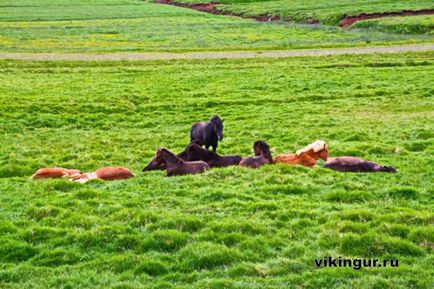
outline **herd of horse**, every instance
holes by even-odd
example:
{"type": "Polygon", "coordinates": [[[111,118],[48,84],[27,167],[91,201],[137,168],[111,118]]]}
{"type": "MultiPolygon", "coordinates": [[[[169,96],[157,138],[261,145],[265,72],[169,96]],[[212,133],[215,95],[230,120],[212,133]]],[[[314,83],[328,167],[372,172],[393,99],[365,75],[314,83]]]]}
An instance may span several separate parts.
{"type": "MultiPolygon", "coordinates": [[[[231,155],[221,156],[216,153],[218,142],[223,140],[223,121],[215,114],[208,122],[197,122],[192,125],[190,132],[190,142],[184,150],[177,155],[165,148],[159,148],[151,161],[143,168],[143,172],[154,170],[166,170],[168,176],[174,176],[201,173],[213,167],[241,166],[251,168],[258,168],[264,165],[279,163],[293,165],[300,165],[308,167],[314,167],[319,159],[325,160],[324,167],[341,172],[384,172],[397,173],[396,169],[389,166],[383,166],[377,163],[350,156],[334,157],[330,159],[328,145],[324,141],[318,140],[292,154],[281,154],[273,158],[268,144],[261,140],[255,141],[253,146],[254,156],[244,158],[239,155],[231,155]]],[[[126,179],[136,176],[130,169],[122,167],[105,167],[89,173],[83,173],[77,169],[54,168],[41,168],[31,177],[36,179],[45,178],[58,178],[62,177],[83,183],[93,179],[110,180],[126,179]]]]}

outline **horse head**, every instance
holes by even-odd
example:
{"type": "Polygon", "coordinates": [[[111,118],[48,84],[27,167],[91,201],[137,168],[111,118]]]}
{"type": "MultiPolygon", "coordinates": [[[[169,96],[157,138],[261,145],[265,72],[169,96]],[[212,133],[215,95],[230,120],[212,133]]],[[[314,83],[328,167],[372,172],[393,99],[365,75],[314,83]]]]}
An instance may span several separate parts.
{"type": "Polygon", "coordinates": [[[319,157],[325,161],[327,161],[328,157],[329,157],[329,153],[328,146],[327,144],[324,144],[324,148],[320,151],[320,153],[319,157]]]}
{"type": "Polygon", "coordinates": [[[214,115],[210,120],[210,121],[213,125],[213,131],[218,137],[219,141],[222,141],[223,137],[223,121],[225,120],[221,120],[217,115],[214,115]]]}
{"type": "Polygon", "coordinates": [[[159,170],[163,168],[161,166],[162,164],[156,160],[156,158],[153,158],[142,170],[142,172],[154,170],[159,170]]]}
{"type": "Polygon", "coordinates": [[[159,149],[158,149],[153,159],[148,163],[146,167],[143,168],[142,172],[162,169],[162,164],[164,163],[162,155],[163,153],[162,148],[161,148],[159,149]]]}
{"type": "Polygon", "coordinates": [[[254,152],[256,156],[262,156],[269,160],[271,162],[273,162],[269,145],[264,141],[260,140],[258,141],[256,141],[253,146],[254,152]]]}

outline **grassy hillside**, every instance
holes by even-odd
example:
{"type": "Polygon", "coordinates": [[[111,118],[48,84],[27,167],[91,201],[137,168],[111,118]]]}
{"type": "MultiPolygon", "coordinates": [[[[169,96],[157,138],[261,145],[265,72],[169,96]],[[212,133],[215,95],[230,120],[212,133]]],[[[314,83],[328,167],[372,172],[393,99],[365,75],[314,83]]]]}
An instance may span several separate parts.
{"type": "Polygon", "coordinates": [[[390,32],[394,33],[413,34],[427,34],[434,35],[434,15],[428,15],[426,16],[420,16],[398,17],[387,17],[379,19],[375,19],[360,21],[352,25],[352,28],[365,28],[372,29],[378,31],[390,32]]]}
{"type": "Polygon", "coordinates": [[[16,4],[10,1],[0,1],[0,52],[105,52],[128,51],[175,51],[285,49],[293,48],[350,46],[360,46],[377,44],[427,42],[432,41],[432,37],[399,35],[373,32],[363,32],[343,31],[338,28],[282,24],[259,23],[253,20],[241,19],[237,17],[217,16],[190,10],[132,0],[116,1],[111,0],[87,1],[42,1],[27,0],[16,4]]]}
{"type": "Polygon", "coordinates": [[[353,0],[317,0],[313,1],[297,0],[279,0],[275,1],[271,0],[221,0],[217,1],[197,0],[181,0],[176,2],[201,3],[213,2],[223,4],[218,6],[220,10],[231,11],[238,14],[253,15],[277,15],[297,22],[308,23],[314,20],[318,20],[324,24],[337,25],[341,19],[345,16],[357,15],[363,13],[374,13],[391,12],[409,10],[434,9],[434,5],[432,1],[428,0],[418,0],[414,1],[410,0],[400,1],[387,0],[375,1],[353,0]]]}
{"type": "Polygon", "coordinates": [[[0,160],[0,288],[292,288],[430,288],[432,284],[433,236],[433,184],[434,123],[433,89],[430,80],[434,71],[433,53],[326,57],[311,58],[152,62],[70,62],[26,62],[0,61],[0,160]],[[221,144],[220,153],[250,155],[253,141],[264,138],[276,153],[289,152],[321,138],[329,143],[332,156],[354,155],[397,167],[399,174],[341,174],[318,167],[311,169],[278,165],[252,170],[237,167],[211,170],[202,175],[168,178],[161,172],[139,173],[158,146],[166,146],[177,152],[188,142],[188,131],[192,122],[206,119],[215,112],[225,119],[225,138],[221,144]],[[122,165],[132,168],[139,176],[128,181],[110,182],[97,181],[82,185],[63,180],[29,181],[28,176],[40,166],[64,166],[90,170],[107,165],[122,165]],[[399,268],[354,269],[346,268],[315,268],[313,259],[325,257],[399,258],[399,268]]]}

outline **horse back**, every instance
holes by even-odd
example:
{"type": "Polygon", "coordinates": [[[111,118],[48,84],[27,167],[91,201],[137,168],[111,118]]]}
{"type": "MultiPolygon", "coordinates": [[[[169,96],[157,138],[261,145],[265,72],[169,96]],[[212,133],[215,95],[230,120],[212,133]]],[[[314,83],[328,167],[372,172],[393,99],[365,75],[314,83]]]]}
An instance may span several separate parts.
{"type": "Polygon", "coordinates": [[[190,131],[190,142],[195,142],[199,144],[199,145],[203,145],[203,137],[206,125],[206,123],[204,122],[197,122],[193,124],[190,131]]]}
{"type": "Polygon", "coordinates": [[[348,157],[338,157],[329,159],[324,165],[324,167],[337,171],[342,172],[372,172],[377,171],[380,166],[376,163],[369,161],[364,160],[356,157],[348,157]]]}
{"type": "Polygon", "coordinates": [[[209,167],[223,167],[235,165],[239,165],[242,159],[242,157],[238,155],[230,155],[226,156],[221,156],[217,159],[213,160],[207,163],[211,166],[209,167]]]}
{"type": "Polygon", "coordinates": [[[252,157],[248,157],[241,160],[239,164],[241,166],[253,168],[257,168],[263,165],[271,163],[264,157],[262,156],[254,156],[252,157]]]}
{"type": "Polygon", "coordinates": [[[301,165],[310,167],[316,165],[316,160],[308,155],[306,154],[297,155],[295,154],[280,154],[282,155],[278,155],[274,158],[274,162],[279,163],[281,163],[293,165],[301,165]]]}
{"type": "Polygon", "coordinates": [[[169,177],[170,176],[193,174],[201,173],[210,168],[208,164],[206,162],[202,161],[194,161],[190,162],[185,162],[181,164],[179,164],[172,168],[168,168],[167,172],[169,177]]]}

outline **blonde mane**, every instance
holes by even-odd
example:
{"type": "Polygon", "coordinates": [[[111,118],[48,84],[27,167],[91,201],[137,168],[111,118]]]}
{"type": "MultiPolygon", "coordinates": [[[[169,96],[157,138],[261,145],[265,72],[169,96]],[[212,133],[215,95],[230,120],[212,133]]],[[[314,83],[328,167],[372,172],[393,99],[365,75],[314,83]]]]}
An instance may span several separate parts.
{"type": "Polygon", "coordinates": [[[304,148],[296,151],[296,155],[300,155],[303,153],[307,152],[312,149],[314,152],[318,152],[326,148],[326,142],[321,140],[318,140],[310,144],[304,148]]]}

